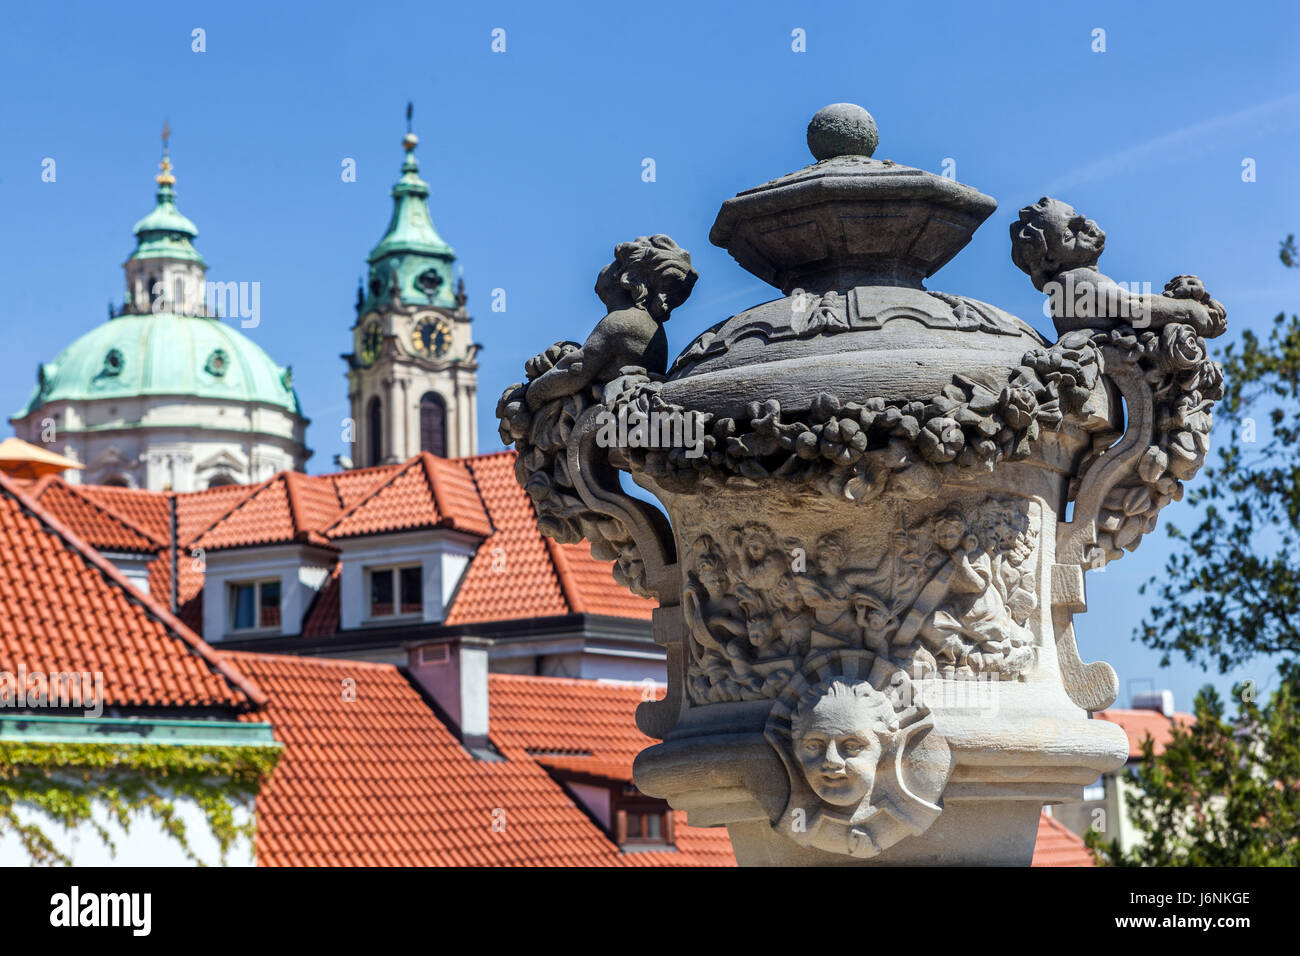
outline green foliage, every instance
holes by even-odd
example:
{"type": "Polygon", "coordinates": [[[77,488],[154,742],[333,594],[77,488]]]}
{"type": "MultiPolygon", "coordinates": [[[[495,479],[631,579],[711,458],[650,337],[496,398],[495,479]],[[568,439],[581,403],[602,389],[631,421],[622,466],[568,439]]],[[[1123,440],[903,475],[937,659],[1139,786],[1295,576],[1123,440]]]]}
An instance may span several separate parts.
{"type": "MultiPolygon", "coordinates": [[[[1188,501],[1201,507],[1201,522],[1188,533],[1171,524],[1167,531],[1178,543],[1162,574],[1144,585],[1158,584],[1159,600],[1137,634],[1146,645],[1164,652],[1163,664],[1178,652],[1194,663],[1215,664],[1223,673],[1259,654],[1281,655],[1281,668],[1294,667],[1300,654],[1300,317],[1281,313],[1263,340],[1249,329],[1218,355],[1224,365],[1226,394],[1218,409],[1214,440],[1219,447],[1218,460],[1190,492],[1188,501]]],[[[1279,258],[1288,268],[1300,265],[1293,236],[1283,242],[1279,258]]]]}
{"type": "Polygon", "coordinates": [[[1241,684],[1233,693],[1242,703],[1236,718],[1225,719],[1223,702],[1211,686],[1204,687],[1195,699],[1195,724],[1185,727],[1175,726],[1172,739],[1161,755],[1155,757],[1150,737],[1144,742],[1142,762],[1134,777],[1130,792],[1129,818],[1144,833],[1144,841],[1124,854],[1116,841],[1106,844],[1094,830],[1085,839],[1100,863],[1129,866],[1300,866],[1300,737],[1294,732],[1300,717],[1300,679],[1291,678],[1262,709],[1241,684]]]}
{"type": "Polygon", "coordinates": [[[272,773],[281,753],[280,747],[234,746],[199,747],[155,744],[57,743],[0,741],[0,836],[13,832],[34,864],[71,864],[37,823],[21,823],[16,809],[21,805],[36,810],[55,823],[69,829],[87,824],[114,854],[116,849],[106,828],[92,816],[93,807],[106,807],[112,819],[127,832],[135,815],[147,814],[178,842],[190,861],[204,866],[190,846],[184,823],[177,815],[175,800],[190,799],[203,810],[209,829],[218,842],[222,866],[227,862],[228,851],[241,838],[253,839],[255,830],[254,801],[263,781],[272,773]],[[250,810],[246,824],[235,823],[236,809],[250,810]]]}

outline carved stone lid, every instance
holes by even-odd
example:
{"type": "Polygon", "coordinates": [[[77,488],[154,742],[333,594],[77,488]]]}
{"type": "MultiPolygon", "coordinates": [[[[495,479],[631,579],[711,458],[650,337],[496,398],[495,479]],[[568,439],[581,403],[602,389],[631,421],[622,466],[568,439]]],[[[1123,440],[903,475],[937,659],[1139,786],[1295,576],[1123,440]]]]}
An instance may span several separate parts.
{"type": "Polygon", "coordinates": [[[681,353],[670,368],[664,394],[673,402],[722,415],[737,415],[754,398],[775,399],[788,409],[805,408],[820,391],[850,402],[879,397],[897,400],[923,400],[950,383],[954,374],[978,374],[1015,368],[1026,351],[1047,344],[1032,327],[1003,309],[966,297],[895,286],[858,286],[841,293],[795,295],[760,304],[723,321],[702,333],[681,353]]]}
{"type": "Polygon", "coordinates": [[[870,399],[925,400],[950,384],[955,373],[998,379],[1017,366],[1026,351],[1046,344],[1033,327],[989,303],[925,289],[921,282],[955,255],[996,208],[995,200],[957,182],[927,172],[871,158],[878,136],[869,112],[851,104],[835,104],[819,111],[808,126],[808,143],[817,163],[746,191],[725,202],[709,235],[747,270],[782,289],[786,297],[749,308],[707,329],[672,363],[664,389],[665,399],[689,408],[736,416],[753,400],[777,400],[785,410],[806,409],[819,393],[847,402],[870,399]]]}
{"type": "Polygon", "coordinates": [[[742,267],[788,294],[798,288],[817,293],[860,285],[892,285],[922,288],[921,282],[954,257],[996,208],[996,200],[956,181],[892,162],[871,158],[878,140],[874,121],[866,110],[852,104],[834,104],[819,111],[808,125],[808,143],[817,163],[742,192],[723,203],[710,233],[710,242],[727,249],[742,267]]]}

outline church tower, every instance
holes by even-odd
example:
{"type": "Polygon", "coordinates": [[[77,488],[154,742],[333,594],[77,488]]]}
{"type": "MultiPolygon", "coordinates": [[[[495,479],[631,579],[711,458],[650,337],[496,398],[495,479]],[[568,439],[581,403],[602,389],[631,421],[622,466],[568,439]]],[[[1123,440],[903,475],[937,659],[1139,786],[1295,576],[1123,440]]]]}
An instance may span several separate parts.
{"type": "Polygon", "coordinates": [[[368,283],[358,291],[352,353],[343,356],[347,364],[352,423],[352,461],[355,468],[402,461],[424,450],[445,458],[467,456],[476,453],[476,356],[480,346],[473,342],[463,282],[454,275],[455,251],[437,234],[428,209],[429,185],[418,176],[419,165],[413,153],[419,140],[409,129],[410,110],[408,106],[408,132],[402,141],[406,153],[401,177],[392,190],[394,208],[386,233],[368,256],[368,283]]]}

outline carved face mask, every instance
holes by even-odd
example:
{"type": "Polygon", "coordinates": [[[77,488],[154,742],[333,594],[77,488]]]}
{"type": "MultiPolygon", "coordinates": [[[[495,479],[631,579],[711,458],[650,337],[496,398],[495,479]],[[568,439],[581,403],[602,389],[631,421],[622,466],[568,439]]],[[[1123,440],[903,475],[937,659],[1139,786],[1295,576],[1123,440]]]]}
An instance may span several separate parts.
{"type": "Polygon", "coordinates": [[[874,785],[877,766],[882,752],[880,740],[872,728],[879,720],[876,709],[868,699],[851,695],[827,695],[819,700],[794,742],[795,753],[810,787],[819,798],[833,805],[845,807],[856,806],[869,796],[874,785]]]}

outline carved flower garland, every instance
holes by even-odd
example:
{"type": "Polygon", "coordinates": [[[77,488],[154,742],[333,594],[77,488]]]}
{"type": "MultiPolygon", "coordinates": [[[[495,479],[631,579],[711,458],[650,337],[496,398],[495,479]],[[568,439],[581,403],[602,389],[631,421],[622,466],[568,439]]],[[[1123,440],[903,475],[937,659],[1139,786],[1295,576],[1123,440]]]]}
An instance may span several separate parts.
{"type": "Polygon", "coordinates": [[[614,450],[613,464],[645,472],[669,492],[690,493],[728,482],[777,478],[805,484],[823,494],[850,501],[873,497],[892,484],[905,497],[922,498],[939,488],[942,468],[992,468],[998,461],[1026,459],[1043,431],[1058,429],[1066,415],[1077,415],[1102,385],[1103,349],[1142,367],[1157,402],[1157,438],[1140,462],[1134,480],[1110,492],[1101,524],[1101,547],[1113,558],[1154,527],[1156,512],[1182,494],[1181,481],[1194,476],[1208,451],[1211,405],[1223,395],[1222,369],[1208,358],[1204,341],[1190,325],[1172,324],[1158,330],[1137,331],[1129,327],[1069,332],[1051,347],[1031,349],[1001,384],[960,375],[929,401],[892,401],[877,397],[856,403],[820,393],[801,417],[788,421],[778,401],[750,402],[744,417],[721,417],[673,405],[662,398],[663,380],[633,368],[605,386],[599,397],[612,412],[624,405],[644,415],[655,413],[693,417],[702,437],[702,454],[692,455],[687,448],[631,448],[614,450]]]}
{"type": "MultiPolygon", "coordinates": [[[[630,366],[612,381],[528,412],[523,384],[508,389],[497,406],[502,441],[518,445],[517,476],[535,502],[542,531],[562,542],[591,539],[596,557],[616,562],[615,577],[645,595],[644,570],[630,536],[619,522],[589,510],[571,486],[565,452],[574,423],[585,410],[598,403],[616,415],[672,415],[691,422],[686,434],[701,435],[700,446],[665,448],[610,448],[607,452],[613,466],[643,472],[671,493],[696,493],[726,483],[781,479],[840,500],[865,500],[890,489],[906,498],[918,499],[937,493],[945,469],[992,468],[998,461],[1027,459],[1043,431],[1058,429],[1066,415],[1078,415],[1101,386],[1106,359],[1136,363],[1152,389],[1157,411],[1156,436],[1130,477],[1107,494],[1098,528],[1098,548],[1110,559],[1136,547],[1142,535],[1153,529],[1159,509],[1182,495],[1182,482],[1196,474],[1208,450],[1211,405],[1223,395],[1222,369],[1208,358],[1204,341],[1192,326],[1174,323],[1157,330],[1112,329],[1071,331],[1050,347],[1030,349],[1001,382],[956,375],[951,383],[926,402],[876,398],[849,402],[825,393],[815,396],[807,412],[789,421],[777,400],[750,402],[743,417],[723,417],[675,405],[663,399],[664,378],[630,366]]],[[[527,363],[529,381],[543,374],[578,343],[559,342],[527,363]]]]}

